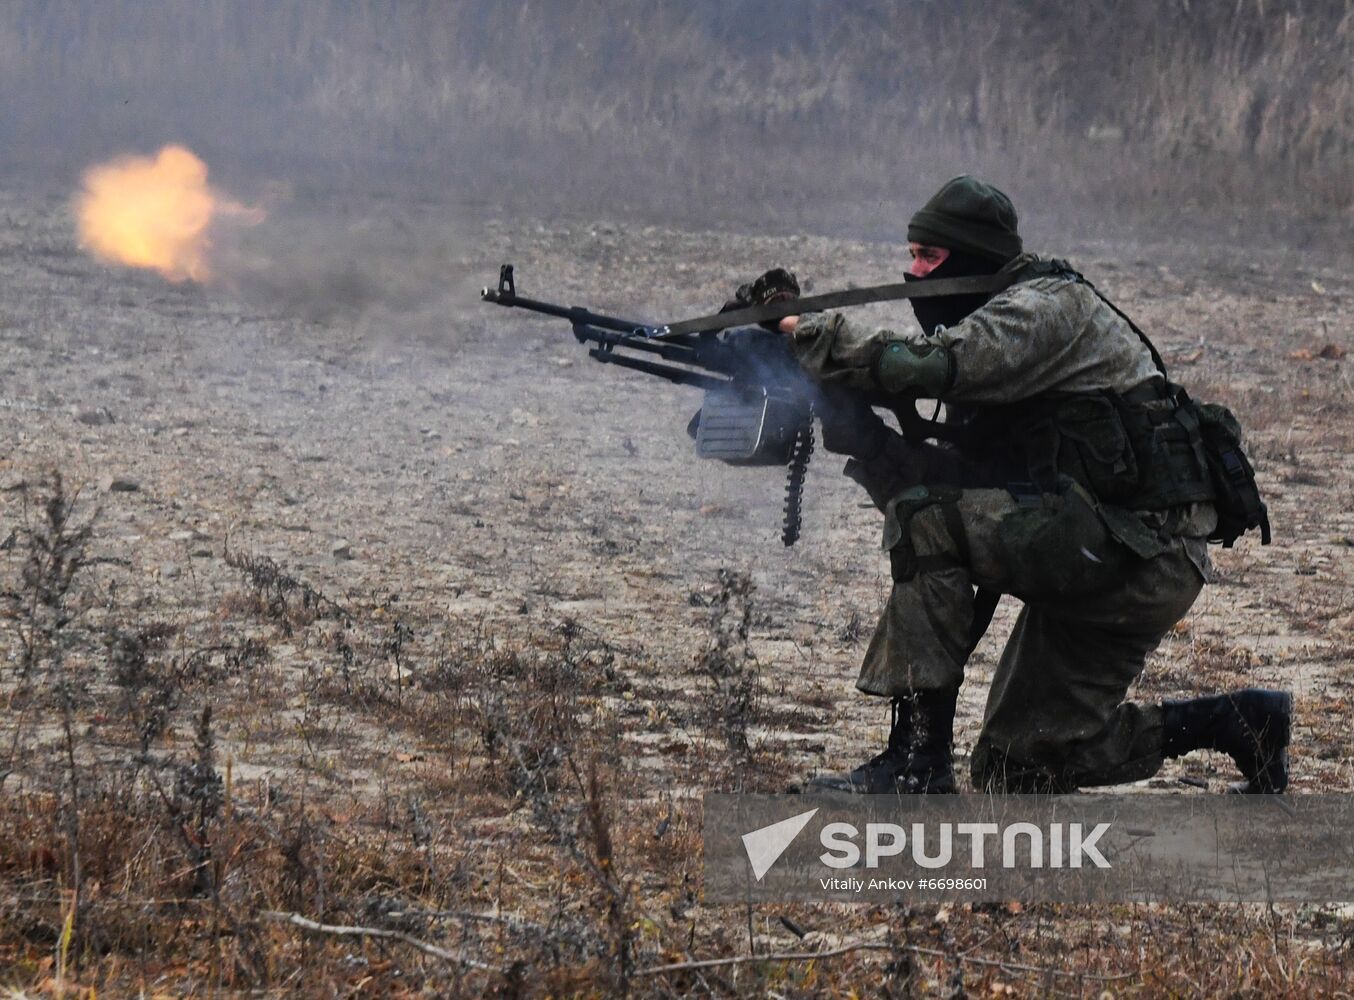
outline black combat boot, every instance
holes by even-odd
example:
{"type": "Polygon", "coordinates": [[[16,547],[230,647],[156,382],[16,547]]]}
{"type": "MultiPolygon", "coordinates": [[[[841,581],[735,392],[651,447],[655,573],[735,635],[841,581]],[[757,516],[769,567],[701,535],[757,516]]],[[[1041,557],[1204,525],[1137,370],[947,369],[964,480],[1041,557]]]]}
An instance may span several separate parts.
{"type": "Polygon", "coordinates": [[[1178,757],[1195,749],[1214,749],[1229,753],[1247,781],[1230,786],[1229,791],[1255,794],[1283,792],[1288,782],[1288,764],[1287,747],[1290,741],[1292,697],[1288,692],[1262,689],[1245,689],[1223,695],[1163,703],[1166,757],[1178,757]]]}
{"type": "Polygon", "coordinates": [[[860,794],[950,794],[956,791],[952,762],[952,732],[958,690],[954,688],[934,691],[920,691],[892,701],[892,723],[887,749],[847,774],[818,775],[808,782],[809,791],[839,791],[860,794]]]}

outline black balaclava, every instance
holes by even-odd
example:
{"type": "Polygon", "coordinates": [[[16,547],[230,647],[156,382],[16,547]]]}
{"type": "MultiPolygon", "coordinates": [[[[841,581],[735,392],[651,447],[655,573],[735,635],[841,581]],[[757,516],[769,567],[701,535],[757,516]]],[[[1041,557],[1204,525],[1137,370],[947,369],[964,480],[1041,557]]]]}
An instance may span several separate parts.
{"type": "MultiPolygon", "coordinates": [[[[951,251],[947,259],[924,278],[907,276],[905,280],[924,280],[993,274],[1023,250],[1017,214],[1008,196],[995,187],[968,175],[962,175],[949,180],[910,220],[907,235],[910,242],[946,248],[951,251]]],[[[926,334],[933,333],[937,325],[954,325],[982,306],[991,296],[977,294],[912,300],[914,311],[926,334]]]]}
{"type": "MultiPolygon", "coordinates": [[[[917,319],[925,334],[931,335],[938,325],[953,326],[985,304],[992,297],[987,292],[974,294],[943,296],[910,300],[917,319]]],[[[945,261],[924,277],[918,278],[908,273],[903,276],[907,282],[995,274],[1003,265],[992,259],[960,250],[951,250],[945,261]]]]}

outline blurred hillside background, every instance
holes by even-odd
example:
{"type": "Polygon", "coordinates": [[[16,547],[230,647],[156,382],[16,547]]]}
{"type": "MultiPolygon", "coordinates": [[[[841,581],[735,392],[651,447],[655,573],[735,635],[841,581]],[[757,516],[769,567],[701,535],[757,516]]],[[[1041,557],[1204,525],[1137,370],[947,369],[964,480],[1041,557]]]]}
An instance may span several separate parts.
{"type": "Polygon", "coordinates": [[[1044,229],[1080,221],[1276,233],[1300,242],[1348,235],[1354,215],[1354,0],[943,0],[767,0],[667,2],[484,0],[319,3],[252,0],[9,0],[0,7],[0,174],[72,185],[90,161],[175,140],[190,145],[230,184],[284,181],[296,192],[358,189],[457,197],[466,201],[689,224],[898,235],[915,201],[960,170],[983,174],[1012,192],[1026,217],[1042,216],[1044,229]]]}

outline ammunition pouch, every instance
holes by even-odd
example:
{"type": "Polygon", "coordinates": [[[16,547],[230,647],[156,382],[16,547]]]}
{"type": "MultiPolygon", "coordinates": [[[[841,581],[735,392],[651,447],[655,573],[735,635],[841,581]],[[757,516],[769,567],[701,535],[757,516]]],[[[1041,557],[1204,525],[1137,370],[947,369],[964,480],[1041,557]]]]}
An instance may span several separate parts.
{"type": "Polygon", "coordinates": [[[1197,502],[1211,501],[1217,513],[1217,526],[1207,540],[1230,548],[1243,533],[1259,528],[1262,544],[1269,544],[1271,536],[1268,514],[1243,445],[1239,423],[1227,407],[1214,403],[1196,404],[1181,387],[1168,383],[1162,392],[1148,387],[1125,395],[1110,393],[1048,397],[1025,406],[1026,413],[1012,424],[1014,439],[1022,443],[1032,480],[1045,491],[1055,476],[1066,475],[1085,488],[1099,503],[1115,534],[1145,559],[1160,552],[1163,546],[1129,511],[1163,511],[1197,502]]]}
{"type": "Polygon", "coordinates": [[[1210,500],[1214,494],[1197,413],[1190,399],[1175,385],[1163,390],[1150,384],[1123,395],[1106,390],[1097,393],[1051,394],[1002,410],[997,418],[1008,427],[1007,441],[1023,450],[1031,479],[1043,492],[1058,493],[1058,477],[1066,476],[1086,490],[1097,503],[1133,510],[1163,510],[1190,502],[1210,500]]]}
{"type": "Polygon", "coordinates": [[[1124,416],[1130,439],[1138,453],[1143,475],[1138,492],[1118,503],[1136,510],[1161,510],[1189,503],[1214,499],[1214,491],[1197,408],[1182,388],[1168,383],[1163,394],[1147,402],[1124,403],[1124,416]]]}
{"type": "MultiPolygon", "coordinates": [[[[1123,572],[1136,551],[1111,529],[1093,497],[1076,481],[1061,475],[1053,492],[1013,492],[1020,505],[998,524],[996,545],[1009,579],[1003,590],[1027,600],[1069,598],[1100,592],[1122,583],[1123,572]]],[[[969,542],[958,505],[963,490],[950,486],[916,486],[898,495],[885,507],[884,547],[889,553],[894,582],[908,582],[920,574],[970,565],[969,542]],[[937,506],[956,550],[918,555],[915,548],[911,522],[920,512],[937,506]]]]}
{"type": "Polygon", "coordinates": [[[1137,453],[1130,442],[1119,408],[1108,395],[1068,396],[1055,402],[1029,421],[1022,434],[1031,480],[1046,492],[1056,492],[1058,475],[1066,475],[1106,502],[1116,502],[1136,492],[1141,479],[1137,453]]]}
{"type": "Polygon", "coordinates": [[[1122,583],[1124,571],[1131,558],[1131,552],[1108,527],[1092,495],[1070,477],[1061,476],[1055,493],[1046,492],[1002,518],[997,529],[997,546],[1008,577],[1007,590],[1024,600],[1057,599],[1092,595],[1122,583]]]}
{"type": "Polygon", "coordinates": [[[1214,503],[1218,520],[1217,527],[1208,540],[1230,548],[1238,537],[1249,530],[1260,528],[1262,544],[1270,544],[1271,532],[1266,506],[1260,496],[1253,469],[1242,447],[1240,425],[1229,409],[1219,404],[1204,403],[1196,407],[1214,493],[1214,503]]]}

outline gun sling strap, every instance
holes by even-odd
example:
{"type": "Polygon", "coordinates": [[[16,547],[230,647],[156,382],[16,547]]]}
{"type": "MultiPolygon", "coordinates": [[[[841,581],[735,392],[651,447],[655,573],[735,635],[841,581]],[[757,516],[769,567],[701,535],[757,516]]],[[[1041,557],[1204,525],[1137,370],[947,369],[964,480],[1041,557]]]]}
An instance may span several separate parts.
{"type": "Polygon", "coordinates": [[[694,318],[657,328],[652,335],[660,339],[700,333],[707,333],[779,319],[789,316],[893,300],[974,294],[994,294],[1014,284],[1014,275],[983,275],[975,276],[897,283],[844,290],[694,318]]]}
{"type": "Polygon", "coordinates": [[[886,301],[972,294],[996,294],[1014,283],[1015,275],[984,275],[897,283],[844,290],[694,318],[666,325],[653,326],[602,315],[577,307],[566,307],[517,296],[512,264],[501,266],[498,287],[481,289],[482,300],[505,306],[515,306],[626,334],[652,339],[678,338],[693,334],[711,333],[742,326],[749,326],[794,315],[886,301]]]}

